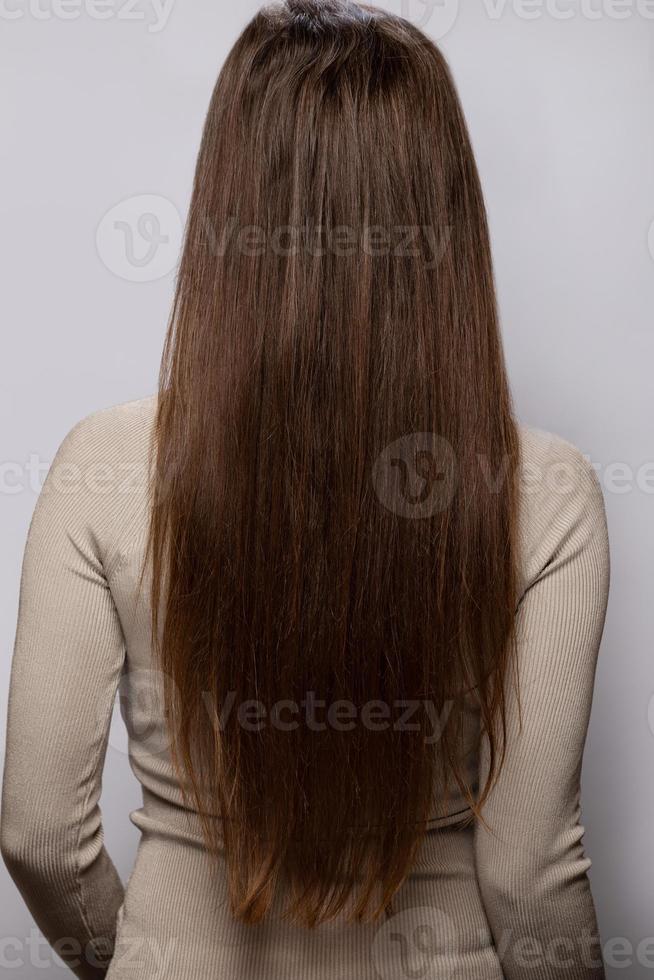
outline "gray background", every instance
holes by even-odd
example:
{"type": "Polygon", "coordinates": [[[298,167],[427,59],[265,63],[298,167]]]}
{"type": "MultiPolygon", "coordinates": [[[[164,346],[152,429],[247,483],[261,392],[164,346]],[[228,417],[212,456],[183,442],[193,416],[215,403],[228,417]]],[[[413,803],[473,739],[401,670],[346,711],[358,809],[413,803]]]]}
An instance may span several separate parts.
{"type": "MultiPolygon", "coordinates": [[[[384,5],[420,24],[439,41],[453,69],[472,133],[489,209],[505,343],[518,414],[523,422],[556,432],[580,446],[598,467],[606,498],[612,553],[611,593],[583,774],[583,814],[592,880],[611,976],[654,977],[654,904],[654,717],[652,651],[654,596],[654,480],[651,379],[654,356],[654,2],[650,0],[467,0],[426,3],[390,0],[384,5]]],[[[71,424],[95,409],[152,393],[171,296],[181,220],[187,207],[199,136],[211,89],[226,52],[258,4],[167,0],[165,7],[114,0],[0,0],[0,262],[3,272],[2,442],[0,452],[2,494],[0,722],[4,736],[6,699],[23,544],[43,471],[71,424]]],[[[103,807],[107,844],[123,876],[128,874],[138,835],[127,814],[139,804],[138,788],[128,767],[120,722],[115,721],[107,761],[103,807]]],[[[57,967],[18,966],[13,938],[24,944],[34,926],[3,866],[0,870],[0,973],[18,979],[69,975],[57,967]]]]}

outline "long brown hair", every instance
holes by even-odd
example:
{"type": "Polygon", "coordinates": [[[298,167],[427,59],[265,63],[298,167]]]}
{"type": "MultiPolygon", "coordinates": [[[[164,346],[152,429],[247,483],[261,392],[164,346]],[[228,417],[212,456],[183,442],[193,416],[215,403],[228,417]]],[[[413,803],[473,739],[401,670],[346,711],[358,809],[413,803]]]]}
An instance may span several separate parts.
{"type": "Polygon", "coordinates": [[[438,789],[457,782],[477,815],[503,761],[504,682],[510,660],[516,599],[515,553],[517,437],[500,342],[485,205],[464,118],[446,62],[429,38],[404,19],[344,0],[289,0],[260,11],[237,40],[215,85],[201,142],[182,258],[160,377],[148,550],[152,557],[152,624],[176,766],[186,798],[200,815],[210,855],[225,855],[233,914],[250,923],[265,917],[282,881],[288,888],[287,915],[311,927],[342,912],[349,919],[374,919],[386,909],[410,870],[438,789]],[[460,755],[465,700],[473,697],[491,746],[491,773],[478,794],[466,782],[460,755]],[[429,744],[424,713],[408,726],[379,723],[396,705],[431,703],[445,720],[437,745],[429,744]],[[332,710],[316,721],[317,704],[332,710]]]}

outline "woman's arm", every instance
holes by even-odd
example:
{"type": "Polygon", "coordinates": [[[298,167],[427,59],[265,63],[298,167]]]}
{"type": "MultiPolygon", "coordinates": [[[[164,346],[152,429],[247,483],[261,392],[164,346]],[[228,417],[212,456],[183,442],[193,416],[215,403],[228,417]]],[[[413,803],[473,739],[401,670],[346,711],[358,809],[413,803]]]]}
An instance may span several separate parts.
{"type": "Polygon", "coordinates": [[[123,899],[123,885],[104,847],[99,798],[112,709],[124,659],[124,642],[118,615],[104,575],[101,542],[93,528],[101,522],[102,494],[87,480],[97,452],[92,423],[87,418],[75,426],[61,444],[37,502],[28,535],[23,561],[16,640],[11,673],[0,835],[1,854],[38,926],[60,956],[82,980],[95,980],[105,974],[115,938],[116,915],[123,899]]]}
{"type": "MultiPolygon", "coordinates": [[[[491,829],[476,823],[475,843],[478,878],[488,918],[507,980],[574,980],[599,980],[604,977],[594,905],[587,875],[590,864],[582,845],[583,827],[580,823],[580,771],[591,705],[598,650],[603,629],[609,584],[609,549],[604,504],[598,477],[577,449],[565,441],[555,439],[555,459],[538,450],[548,478],[569,484],[570,490],[550,489],[542,500],[526,491],[523,520],[524,539],[539,540],[529,556],[537,571],[518,608],[517,633],[522,729],[513,689],[509,687],[506,763],[482,813],[491,829]]],[[[485,780],[488,764],[488,745],[483,740],[480,776],[485,780]]]]}

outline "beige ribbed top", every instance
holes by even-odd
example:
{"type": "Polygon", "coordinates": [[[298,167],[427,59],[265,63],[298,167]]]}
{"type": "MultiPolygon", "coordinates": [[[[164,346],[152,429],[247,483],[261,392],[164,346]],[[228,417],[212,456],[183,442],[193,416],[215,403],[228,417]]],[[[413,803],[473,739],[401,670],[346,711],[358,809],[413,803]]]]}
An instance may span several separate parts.
{"type": "MultiPolygon", "coordinates": [[[[487,824],[460,825],[466,803],[455,798],[435,817],[412,875],[400,893],[391,928],[331,923],[309,933],[276,918],[253,930],[231,920],[222,883],[209,876],[195,814],[185,811],[171,765],[151,657],[147,584],[139,597],[136,587],[145,542],[147,457],[156,400],[152,397],[93,413],[75,425],[61,444],[36,505],[25,550],[10,691],[0,833],[2,855],[39,928],[80,979],[109,975],[111,979],[238,980],[407,980],[411,977],[477,980],[573,978],[599,980],[605,975],[597,954],[597,928],[580,823],[580,772],[609,585],[609,555],[604,503],[597,475],[576,447],[556,436],[521,426],[520,600],[517,618],[523,729],[519,730],[516,700],[509,696],[507,761],[484,811],[487,824]],[[104,846],[99,799],[112,710],[118,688],[128,733],[131,765],[143,788],[143,806],[129,815],[143,835],[126,891],[104,846]],[[433,942],[424,946],[425,926],[433,942]]],[[[474,778],[483,778],[487,760],[483,744],[481,757],[470,760],[474,778]]]]}

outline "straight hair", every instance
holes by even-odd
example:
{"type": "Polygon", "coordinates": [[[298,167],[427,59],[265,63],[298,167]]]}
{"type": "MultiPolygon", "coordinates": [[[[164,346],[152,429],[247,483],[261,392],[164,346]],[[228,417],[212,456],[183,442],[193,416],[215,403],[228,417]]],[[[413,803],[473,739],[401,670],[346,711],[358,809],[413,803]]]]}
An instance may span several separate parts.
{"type": "Polygon", "coordinates": [[[309,927],[337,916],[372,922],[385,912],[410,871],[435,801],[457,784],[478,819],[504,758],[505,683],[514,645],[516,485],[519,446],[501,347],[486,212],[466,122],[446,61],[431,40],[405,19],[345,0],[288,0],[259,11],[230,51],[214,89],[204,127],[160,378],[155,430],[148,554],[152,559],[152,639],[164,679],[164,702],[174,763],[186,801],[200,816],[208,854],[225,863],[233,915],[250,924],[265,918],[283,884],[286,916],[309,927]],[[484,787],[468,786],[461,756],[463,719],[472,700],[490,747],[490,769],[484,787]],[[437,744],[431,744],[429,718],[420,712],[408,729],[370,723],[370,707],[429,701],[445,720],[437,744]],[[320,724],[298,721],[292,705],[348,706],[348,724],[320,724]],[[215,711],[229,699],[238,708],[216,725],[215,711]],[[259,724],[247,723],[252,704],[259,724]]]}

